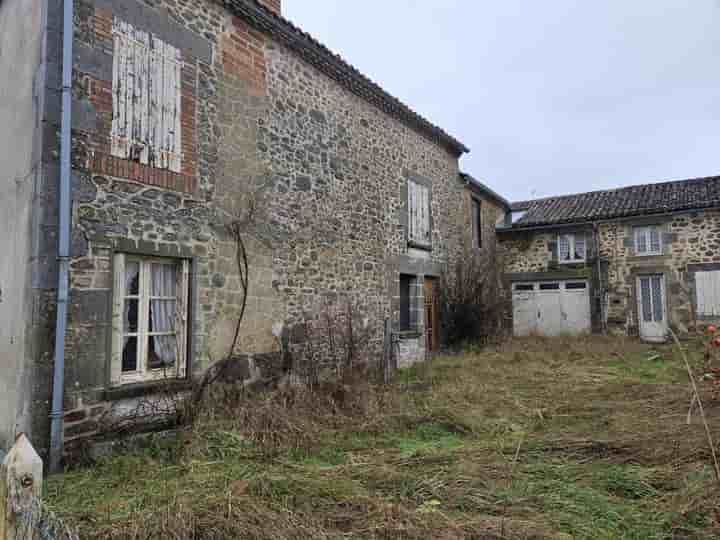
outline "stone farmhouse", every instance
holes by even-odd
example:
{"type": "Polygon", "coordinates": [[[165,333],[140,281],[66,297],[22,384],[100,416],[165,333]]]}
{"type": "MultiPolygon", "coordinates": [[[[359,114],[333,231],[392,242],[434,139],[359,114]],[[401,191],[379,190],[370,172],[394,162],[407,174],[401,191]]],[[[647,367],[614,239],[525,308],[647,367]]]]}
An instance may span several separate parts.
{"type": "Polygon", "coordinates": [[[499,241],[504,258],[505,288],[512,307],[512,327],[515,335],[554,335],[601,331],[628,333],[650,341],[665,341],[669,328],[681,335],[720,319],[720,176],[643,185],[514,203],[511,222],[498,227],[499,241]]]}
{"type": "Polygon", "coordinates": [[[0,263],[0,357],[0,448],[7,447],[16,433],[25,432],[56,466],[64,448],[97,432],[100,418],[109,410],[156,392],[159,382],[176,381],[178,391],[229,352],[240,311],[246,310],[236,348],[241,378],[261,377],[282,368],[281,348],[302,344],[307,320],[322,310],[323,302],[346,300],[362,315],[372,346],[382,351],[387,320],[398,343],[396,363],[403,366],[422,359],[442,343],[436,302],[442,269],[466,257],[486,257],[495,248],[495,225],[510,209],[505,200],[459,170],[458,158],[468,150],[462,143],[429,122],[281,16],[281,0],[104,0],[46,1],[4,0],[0,8],[0,72],[7,83],[0,104],[0,128],[7,143],[0,152],[5,175],[0,200],[3,259],[0,263]],[[228,227],[242,230],[250,273],[244,279],[237,264],[239,246],[228,227]]]}
{"type": "Polygon", "coordinates": [[[0,5],[0,73],[5,81],[0,98],[1,161],[4,175],[0,188],[0,249],[0,451],[23,431],[55,469],[66,450],[98,433],[104,418],[169,388],[181,392],[233,349],[236,379],[249,384],[287,372],[287,359],[309,342],[308,326],[351,305],[371,355],[391,354],[396,367],[409,366],[441,348],[445,335],[439,311],[441,277],[453,267],[479,261],[500,274],[500,316],[515,335],[555,335],[605,331],[638,334],[645,340],[663,340],[671,328],[682,334],[720,316],[720,176],[511,203],[459,168],[459,159],[468,149],[282,17],[280,0],[4,0],[0,5]]]}

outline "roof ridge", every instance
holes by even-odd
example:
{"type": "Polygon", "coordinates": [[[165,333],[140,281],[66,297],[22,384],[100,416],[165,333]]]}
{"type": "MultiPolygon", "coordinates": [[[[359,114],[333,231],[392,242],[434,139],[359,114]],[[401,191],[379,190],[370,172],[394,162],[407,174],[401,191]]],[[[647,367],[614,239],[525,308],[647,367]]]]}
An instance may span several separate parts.
{"type": "Polygon", "coordinates": [[[441,128],[435,125],[391,94],[343,58],[306,32],[281,15],[271,10],[257,0],[216,0],[236,15],[242,17],[261,30],[269,33],[299,54],[304,60],[329,77],[334,79],[354,94],[376,106],[432,140],[440,143],[458,155],[469,152],[466,146],[441,128]],[[364,88],[353,87],[353,81],[364,88]]]}

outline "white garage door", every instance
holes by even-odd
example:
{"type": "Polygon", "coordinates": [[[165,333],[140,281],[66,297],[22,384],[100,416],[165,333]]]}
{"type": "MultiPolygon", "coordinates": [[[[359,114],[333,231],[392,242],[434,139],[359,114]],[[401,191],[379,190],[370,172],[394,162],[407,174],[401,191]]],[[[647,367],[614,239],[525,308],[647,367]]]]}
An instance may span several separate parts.
{"type": "Polygon", "coordinates": [[[575,335],[589,332],[591,328],[589,286],[587,281],[567,280],[569,281],[548,281],[529,283],[514,283],[513,288],[514,335],[519,336],[537,335],[544,336],[575,335]]]}

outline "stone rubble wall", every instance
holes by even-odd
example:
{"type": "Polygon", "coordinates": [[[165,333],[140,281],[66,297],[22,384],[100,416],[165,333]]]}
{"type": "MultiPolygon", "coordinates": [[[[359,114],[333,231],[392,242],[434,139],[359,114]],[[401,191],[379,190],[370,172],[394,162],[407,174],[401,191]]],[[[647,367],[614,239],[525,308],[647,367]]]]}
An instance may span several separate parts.
{"type": "MultiPolygon", "coordinates": [[[[593,293],[603,290],[602,297],[593,300],[594,317],[600,317],[600,309],[603,310],[606,326],[610,332],[638,335],[636,279],[640,273],[656,273],[665,275],[666,300],[671,327],[677,332],[683,334],[694,331],[712,320],[698,320],[695,307],[696,303],[694,272],[698,270],[720,270],[720,209],[661,216],[642,216],[634,219],[600,223],[598,230],[599,240],[600,274],[596,259],[590,257],[584,267],[592,282],[593,293]],[[662,232],[663,254],[655,256],[639,256],[634,253],[633,228],[641,225],[659,225],[662,232]]],[[[551,278],[566,269],[556,263],[553,256],[558,231],[538,231],[502,233],[500,244],[504,259],[504,273],[517,275],[528,274],[535,279],[540,273],[551,278]]],[[[593,233],[587,229],[588,238],[593,233]]]]}
{"type": "MultiPolygon", "coordinates": [[[[370,328],[369,346],[381,351],[385,318],[399,321],[399,272],[438,277],[444,266],[461,260],[468,241],[466,187],[459,181],[457,156],[347,90],[213,1],[167,0],[76,0],[73,130],[73,198],[71,284],[66,366],[66,438],[73,443],[99,431],[98,419],[117,402],[153,392],[151,388],[110,388],[109,383],[113,252],[126,252],[192,259],[190,362],[195,377],[228,353],[243,298],[236,263],[236,246],[226,229],[229,223],[240,220],[250,265],[247,310],[235,355],[246,359],[254,380],[256,364],[271,374],[282,368],[285,352],[303,348],[305,321],[318,322],[324,302],[351,302],[364,326],[370,328]],[[112,113],[112,17],[118,17],[160,36],[182,52],[183,166],[176,174],[107,157],[112,113]],[[432,184],[432,252],[415,253],[408,249],[404,223],[406,184],[409,177],[419,177],[432,184]]],[[[46,363],[37,375],[34,414],[38,433],[46,433],[52,366],[46,363]]],[[[52,133],[45,154],[52,171],[57,171],[58,138],[52,133]]],[[[51,359],[52,335],[48,331],[37,355],[51,359]]],[[[424,337],[413,347],[417,358],[424,358],[424,337]]],[[[55,310],[51,293],[44,308],[49,315],[55,310]]]]}

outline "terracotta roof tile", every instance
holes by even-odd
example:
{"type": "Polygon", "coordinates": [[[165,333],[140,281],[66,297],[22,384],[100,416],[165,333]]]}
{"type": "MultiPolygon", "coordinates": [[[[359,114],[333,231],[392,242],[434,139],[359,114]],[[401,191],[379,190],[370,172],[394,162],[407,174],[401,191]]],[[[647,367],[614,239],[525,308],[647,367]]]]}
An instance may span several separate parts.
{"type": "Polygon", "coordinates": [[[614,189],[532,200],[512,203],[511,207],[513,211],[526,211],[525,215],[513,224],[513,228],[583,222],[694,209],[701,209],[720,206],[720,176],[709,177],[632,186],[614,189]]]}

